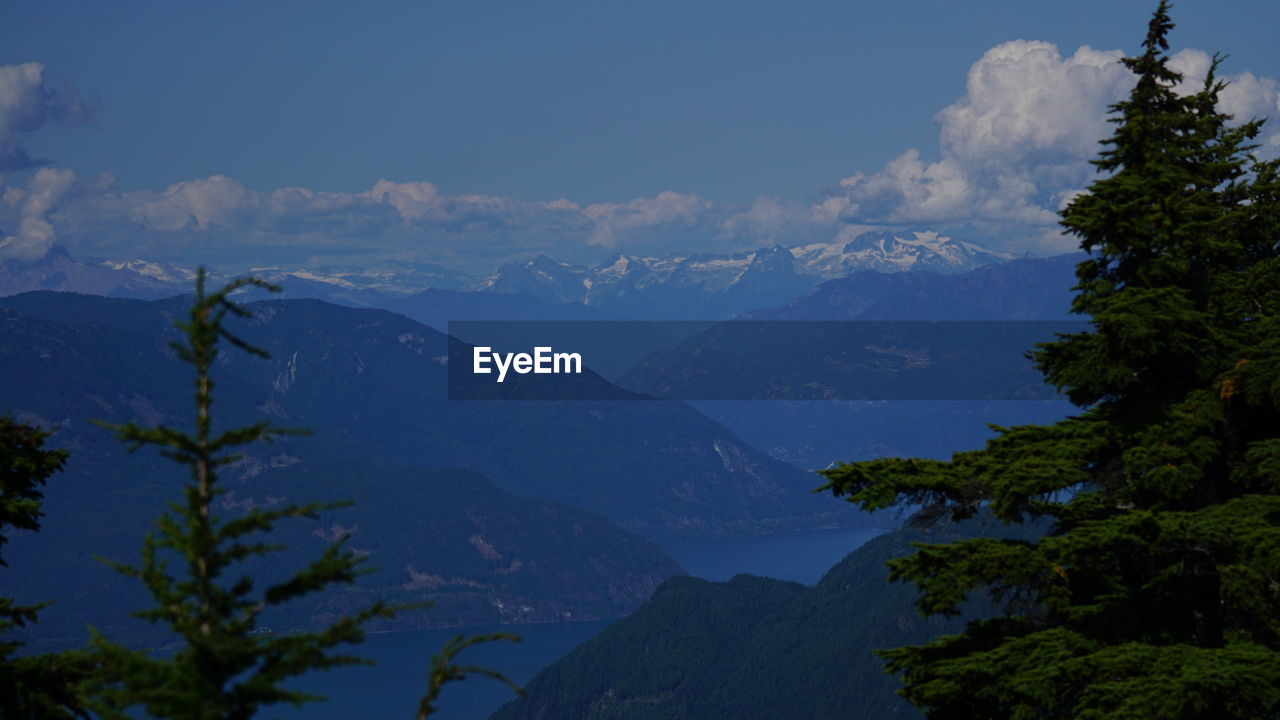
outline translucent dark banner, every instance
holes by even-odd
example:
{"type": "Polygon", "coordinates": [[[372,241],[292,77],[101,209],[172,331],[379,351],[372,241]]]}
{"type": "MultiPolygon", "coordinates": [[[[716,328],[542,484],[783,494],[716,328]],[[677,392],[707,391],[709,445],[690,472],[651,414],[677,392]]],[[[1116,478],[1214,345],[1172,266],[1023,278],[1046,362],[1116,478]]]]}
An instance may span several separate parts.
{"type": "Polygon", "coordinates": [[[981,321],[959,322],[887,321],[812,322],[781,321],[673,322],[613,321],[467,321],[449,323],[449,397],[453,400],[914,400],[1041,400],[1057,398],[1027,355],[1040,343],[1054,341],[1058,335],[1087,331],[1088,323],[1061,321],[981,321]]]}

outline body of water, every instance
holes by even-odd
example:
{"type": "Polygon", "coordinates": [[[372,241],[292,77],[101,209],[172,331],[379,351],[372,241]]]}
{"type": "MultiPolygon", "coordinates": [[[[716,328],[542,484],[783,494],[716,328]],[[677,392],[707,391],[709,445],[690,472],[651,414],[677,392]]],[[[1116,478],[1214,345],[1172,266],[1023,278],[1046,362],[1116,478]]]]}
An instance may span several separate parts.
{"type": "MultiPolygon", "coordinates": [[[[416,715],[419,700],[426,691],[428,661],[451,638],[459,634],[486,634],[500,631],[522,636],[521,643],[501,642],[484,644],[465,650],[455,662],[496,669],[521,685],[544,668],[617,620],[604,621],[472,627],[459,629],[408,631],[370,635],[364,644],[356,647],[357,654],[375,661],[377,666],[348,667],[309,675],[290,685],[295,689],[327,696],[329,701],[308,704],[299,710],[277,712],[280,717],[313,720],[412,720],[416,715]]],[[[440,696],[438,717],[444,720],[483,720],[504,703],[517,697],[505,684],[482,676],[472,676],[466,680],[447,685],[440,696]]]]}
{"type": "Polygon", "coordinates": [[[813,585],[831,568],[856,548],[887,530],[880,528],[843,528],[839,529],[801,531],[770,535],[689,540],[667,543],[662,546],[690,575],[714,581],[725,581],[740,573],[750,574],[813,585]]]}
{"type": "MultiPolygon", "coordinates": [[[[477,627],[463,629],[410,631],[372,635],[357,650],[360,655],[377,661],[375,667],[353,667],[312,674],[293,684],[294,688],[328,696],[330,700],[277,714],[287,718],[306,718],[310,720],[403,720],[413,718],[426,685],[426,670],[429,659],[450,638],[458,634],[483,634],[501,631],[523,636],[522,643],[495,643],[470,648],[459,659],[460,664],[494,668],[521,684],[617,620],[477,627]]],[[[793,532],[773,535],[678,541],[663,545],[667,552],[692,575],[715,581],[727,580],[742,572],[812,585],[848,553],[886,530],[875,527],[793,532]]],[[[447,686],[441,696],[439,717],[445,720],[482,720],[515,695],[499,682],[478,676],[447,686]]]]}

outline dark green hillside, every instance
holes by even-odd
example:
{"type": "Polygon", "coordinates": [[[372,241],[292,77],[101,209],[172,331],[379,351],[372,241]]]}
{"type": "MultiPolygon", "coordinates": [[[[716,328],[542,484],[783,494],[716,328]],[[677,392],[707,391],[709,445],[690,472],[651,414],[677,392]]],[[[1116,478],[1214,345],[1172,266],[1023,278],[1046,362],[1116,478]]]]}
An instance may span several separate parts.
{"type": "Polygon", "coordinates": [[[721,584],[682,576],[668,580],[638,612],[614,625],[540,673],[527,685],[528,695],[505,706],[493,716],[494,720],[549,718],[560,720],[697,720],[708,717],[747,720],[916,717],[915,710],[894,695],[898,680],[886,674],[871,650],[914,642],[959,629],[961,621],[924,620],[914,609],[915,589],[886,581],[885,561],[911,553],[909,542],[940,542],[961,536],[955,528],[928,530],[899,530],[875,539],[848,555],[814,587],[743,575],[721,584]]]}

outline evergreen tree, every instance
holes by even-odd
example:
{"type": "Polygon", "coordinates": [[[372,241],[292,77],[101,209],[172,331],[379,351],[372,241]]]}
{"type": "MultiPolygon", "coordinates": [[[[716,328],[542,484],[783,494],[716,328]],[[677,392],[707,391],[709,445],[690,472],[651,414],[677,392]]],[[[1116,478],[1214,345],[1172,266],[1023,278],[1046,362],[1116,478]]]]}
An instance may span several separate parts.
{"type": "MultiPolygon", "coordinates": [[[[81,652],[18,656],[21,642],[4,637],[13,630],[35,624],[41,606],[18,606],[12,597],[0,597],[0,718],[63,718],[86,716],[77,686],[85,679],[90,668],[87,656],[81,652]]],[[[0,550],[7,543],[11,529],[36,531],[40,528],[42,489],[49,477],[62,469],[67,457],[66,451],[45,449],[42,445],[50,433],[0,416],[0,550]]],[[[8,567],[7,562],[0,556],[0,567],[8,567]]]]}
{"type": "MultiPolygon", "coordinates": [[[[237,280],[212,293],[206,293],[203,268],[197,274],[194,300],[186,321],[176,322],[184,341],[170,343],[179,358],[195,368],[195,421],[191,433],[166,426],[147,428],[134,424],[109,426],[133,449],[151,445],[190,470],[181,503],[172,503],[144,542],[140,565],[113,564],[123,574],[140,579],[156,603],[136,616],[170,627],[182,646],[167,657],[121,646],[94,632],[91,641],[101,669],[93,688],[93,710],[105,718],[125,718],[136,707],[151,717],[196,720],[246,720],[263,708],[280,703],[300,704],[321,698],[287,689],[284,682],[307,672],[366,662],[336,649],[363,640],[365,623],[406,608],[376,603],[317,632],[276,634],[259,627],[263,612],[333,586],[350,585],[362,574],[361,559],[338,540],[309,566],[259,591],[241,563],[283,549],[264,538],[279,521],[315,517],[319,511],[345,505],[316,503],[252,509],[228,519],[214,513],[213,502],[226,492],[218,483],[218,470],[241,459],[238,449],[296,431],[279,429],[266,422],[215,432],[211,411],[214,383],[210,376],[222,340],[257,357],[268,356],[224,327],[226,316],[248,316],[248,311],[230,299],[236,291],[250,286],[277,292],[276,287],[251,277],[237,280]],[[175,573],[169,564],[176,559],[180,568],[175,573]]],[[[433,701],[443,683],[478,671],[505,680],[494,672],[452,665],[451,660],[460,648],[457,641],[428,665],[432,680],[427,695],[433,701]],[[438,683],[433,679],[437,673],[448,675],[438,683]]],[[[474,639],[471,643],[510,638],[502,634],[474,639]]],[[[426,698],[422,709],[432,709],[426,698]]]]}
{"type": "Polygon", "coordinates": [[[948,462],[893,458],[844,465],[824,472],[828,489],[870,510],[906,503],[921,507],[920,519],[959,519],[987,511],[1005,523],[1046,523],[1049,529],[1039,541],[981,539],[917,546],[916,554],[890,563],[890,578],[917,584],[922,613],[955,615],[971,594],[986,591],[1003,611],[932,643],[883,651],[890,671],[903,675],[903,695],[933,718],[1280,718],[1280,187],[1276,162],[1259,162],[1250,154],[1262,121],[1234,125],[1218,108],[1217,60],[1201,88],[1186,95],[1175,90],[1183,79],[1168,66],[1169,5],[1161,1],[1139,54],[1123,61],[1138,77],[1131,94],[1112,108],[1115,131],[1095,164],[1103,175],[1062,212],[1063,225],[1090,255],[1079,267],[1073,311],[1092,317],[1092,329],[1041,345],[1032,355],[1046,378],[1082,408],[1079,414],[1051,426],[1002,427],[983,450],[958,453],[948,462]]]}

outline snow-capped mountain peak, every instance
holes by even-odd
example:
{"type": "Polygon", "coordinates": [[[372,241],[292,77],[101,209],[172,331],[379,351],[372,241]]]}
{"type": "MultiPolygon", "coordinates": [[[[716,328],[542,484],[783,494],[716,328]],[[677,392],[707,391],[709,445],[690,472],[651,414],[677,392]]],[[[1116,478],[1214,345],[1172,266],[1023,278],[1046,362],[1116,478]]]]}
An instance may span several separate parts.
{"type": "Polygon", "coordinates": [[[98,265],[113,270],[125,270],[166,283],[183,284],[190,284],[194,279],[196,273],[193,269],[168,263],[150,261],[139,259],[132,260],[113,260],[101,261],[98,265]]]}
{"type": "Polygon", "coordinates": [[[791,248],[791,252],[800,265],[799,272],[829,279],[844,276],[859,270],[874,270],[884,272],[898,272],[921,269],[944,273],[964,272],[982,265],[1009,259],[1007,255],[990,251],[975,244],[943,236],[931,231],[898,234],[888,231],[870,231],[858,235],[844,242],[817,243],[791,248]]]}
{"type": "MultiPolygon", "coordinates": [[[[543,255],[508,262],[487,277],[478,279],[435,265],[394,260],[372,266],[264,267],[250,269],[253,274],[283,286],[285,298],[318,298],[351,305],[376,305],[391,297],[416,293],[429,288],[526,295],[548,303],[581,303],[609,313],[640,318],[714,318],[788,302],[824,281],[868,270],[889,273],[923,270],[938,273],[961,273],[1008,257],[975,244],[929,231],[847,231],[830,242],[787,247],[779,245],[734,254],[680,253],[659,257],[619,254],[597,266],[575,266],[543,255]]],[[[74,261],[63,248],[34,263],[0,263],[0,293],[49,288],[152,297],[188,292],[194,273],[192,268],[138,259],[102,261],[87,265],[74,261]]],[[[231,274],[216,273],[214,282],[231,274]]]]}
{"type": "Polygon", "coordinates": [[[873,231],[839,238],[834,242],[788,247],[778,245],[736,254],[676,254],[660,257],[619,254],[595,267],[575,266],[543,256],[504,264],[497,272],[473,285],[472,290],[528,295],[550,303],[575,302],[634,315],[651,315],[652,307],[640,305],[642,301],[659,305],[706,304],[708,299],[735,298],[733,306],[762,306],[779,298],[788,299],[828,279],[843,277],[857,271],[899,272],[921,270],[943,273],[963,272],[1007,257],[932,231],[904,232],[873,231]]]}

